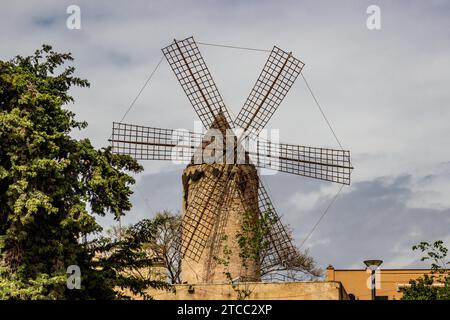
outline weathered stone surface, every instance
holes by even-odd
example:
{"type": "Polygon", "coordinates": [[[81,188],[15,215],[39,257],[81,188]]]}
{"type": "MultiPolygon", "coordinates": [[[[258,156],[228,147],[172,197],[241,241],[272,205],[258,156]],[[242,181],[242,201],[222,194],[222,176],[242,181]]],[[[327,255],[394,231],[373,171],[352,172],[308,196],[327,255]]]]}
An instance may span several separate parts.
{"type": "MultiPolygon", "coordinates": [[[[200,165],[190,165],[183,172],[183,216],[188,206],[196,204],[195,198],[202,194],[208,194],[212,182],[207,179],[222,179],[213,185],[223,190],[223,194],[214,195],[208,204],[215,208],[219,202],[224,204],[219,211],[206,246],[198,262],[187,257],[183,258],[181,278],[183,283],[222,283],[229,282],[224,272],[230,272],[232,278],[239,278],[254,281],[259,281],[259,274],[260,270],[259,263],[248,263],[244,269],[242,259],[239,255],[240,250],[236,238],[236,234],[241,231],[242,219],[245,212],[251,212],[257,219],[258,211],[258,180],[256,168],[251,165],[239,165],[217,164],[209,165],[204,164],[200,165]],[[215,258],[223,258],[224,245],[231,251],[228,268],[218,262],[215,258]],[[212,175],[210,170],[215,170],[219,172],[227,172],[228,176],[212,175]],[[225,234],[227,239],[223,240],[225,234]]],[[[187,240],[183,234],[183,241],[187,240]]]]}
{"type": "MultiPolygon", "coordinates": [[[[252,291],[248,299],[252,300],[345,300],[349,299],[345,289],[340,282],[334,281],[319,281],[317,282],[294,282],[264,283],[260,282],[246,283],[241,284],[240,289],[248,289],[252,291]]],[[[148,292],[158,300],[237,300],[237,292],[228,284],[197,284],[195,285],[175,285],[175,289],[171,291],[157,290],[153,289],[148,292]]]]}

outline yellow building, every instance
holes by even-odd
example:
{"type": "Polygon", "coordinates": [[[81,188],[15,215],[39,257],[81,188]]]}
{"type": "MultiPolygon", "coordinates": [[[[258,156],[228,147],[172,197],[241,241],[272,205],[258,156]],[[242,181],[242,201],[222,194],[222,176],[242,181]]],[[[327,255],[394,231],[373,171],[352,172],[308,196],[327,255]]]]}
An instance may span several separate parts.
{"type": "MultiPolygon", "coordinates": [[[[254,300],[291,300],[371,300],[371,271],[367,269],[339,269],[329,266],[326,271],[326,277],[324,281],[276,282],[243,283],[239,285],[241,290],[249,288],[251,293],[247,299],[254,300]]],[[[236,292],[230,284],[206,284],[179,284],[169,291],[152,289],[148,292],[157,300],[217,300],[237,300],[236,292]]],[[[384,300],[400,300],[403,295],[403,290],[409,286],[409,281],[430,273],[430,269],[379,269],[375,273],[376,295],[377,299],[384,300]]]]}
{"type": "MultiPolygon", "coordinates": [[[[409,286],[409,281],[421,277],[425,274],[431,273],[429,269],[380,269],[376,273],[375,277],[376,281],[376,293],[377,299],[400,300],[403,295],[403,289],[409,286]]],[[[371,300],[371,271],[364,269],[336,269],[331,265],[327,268],[326,277],[326,281],[336,281],[342,283],[343,286],[351,299],[362,300],[371,300]]]]}

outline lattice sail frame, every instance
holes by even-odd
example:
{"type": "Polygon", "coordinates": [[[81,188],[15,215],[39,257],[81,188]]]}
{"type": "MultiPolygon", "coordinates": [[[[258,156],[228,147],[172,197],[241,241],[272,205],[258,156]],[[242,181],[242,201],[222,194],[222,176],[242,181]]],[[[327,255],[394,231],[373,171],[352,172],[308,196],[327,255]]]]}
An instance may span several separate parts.
{"type": "MultiPolygon", "coordinates": [[[[304,64],[293,56],[276,47],[274,47],[268,59],[237,120],[245,124],[245,129],[257,132],[263,128],[287,93],[300,72],[304,64]]],[[[226,108],[214,82],[192,37],[181,41],[176,41],[162,50],[164,54],[198,115],[206,128],[211,127],[215,117],[226,108]]],[[[227,123],[232,123],[227,111],[225,117],[227,123]]]]}
{"type": "Polygon", "coordinates": [[[170,160],[181,163],[189,163],[196,149],[200,147],[203,135],[194,133],[187,131],[148,127],[130,124],[120,123],[114,122],[111,139],[111,143],[114,153],[128,155],[138,160],[170,160]]]}
{"type": "Polygon", "coordinates": [[[338,183],[348,185],[350,184],[351,172],[353,168],[350,159],[350,151],[346,150],[313,147],[279,143],[275,143],[268,141],[257,141],[257,153],[249,153],[251,163],[260,168],[266,168],[316,179],[338,183]]]}
{"type": "Polygon", "coordinates": [[[182,255],[196,261],[200,259],[204,249],[211,235],[211,232],[218,217],[223,210],[221,209],[225,203],[224,198],[226,196],[230,181],[229,176],[231,171],[221,170],[211,166],[207,170],[203,172],[205,176],[200,181],[194,190],[190,190],[189,201],[189,206],[185,212],[183,217],[182,230],[183,241],[182,242],[182,255]]]}
{"type": "MultiPolygon", "coordinates": [[[[162,50],[164,54],[193,107],[206,128],[210,128],[217,116],[223,115],[227,124],[232,123],[226,107],[192,36],[182,41],[176,41],[162,50]]],[[[300,72],[304,64],[279,48],[274,47],[256,83],[236,120],[236,124],[256,134],[265,126],[285,96],[300,72]]],[[[128,154],[138,159],[167,160],[174,160],[174,130],[151,128],[115,123],[113,129],[113,152],[128,154]],[[169,135],[172,141],[168,143],[169,135]]],[[[262,149],[258,148],[252,159],[261,167],[277,167],[283,171],[340,183],[351,182],[345,179],[346,172],[337,171],[330,175],[319,174],[330,164],[314,161],[300,163],[305,154],[311,154],[312,150],[322,158],[326,149],[295,146],[298,150],[293,150],[287,145],[279,145],[280,152],[290,156],[275,158],[264,154],[264,143],[262,149]]],[[[277,217],[277,222],[271,233],[271,245],[265,254],[265,259],[262,263],[263,269],[278,264],[284,264],[287,257],[295,257],[297,254],[291,238],[282,224],[260,180],[261,187],[258,195],[260,212],[268,212],[277,217]]],[[[190,239],[191,243],[199,244],[193,254],[187,246],[183,250],[196,260],[204,249],[206,236],[212,227],[212,222],[220,213],[220,208],[215,208],[201,214],[188,207],[187,214],[193,216],[182,231],[193,236],[197,232],[188,228],[198,225],[204,227],[202,239],[190,239]],[[204,223],[200,221],[204,215],[206,218],[204,223]]],[[[195,135],[177,132],[175,140],[184,140],[184,145],[175,151],[175,158],[182,162],[192,159],[192,153],[201,148],[202,135],[195,135]]],[[[340,160],[350,165],[349,154],[334,153],[331,163],[340,160]]],[[[219,195],[224,193],[229,184],[229,176],[224,184],[218,187],[214,186],[213,194],[219,195]]],[[[278,148],[271,144],[270,149],[278,148]]]]}
{"type": "Polygon", "coordinates": [[[272,50],[266,63],[262,71],[248,97],[234,122],[235,126],[242,128],[246,131],[252,131],[255,136],[263,129],[283,100],[302,70],[304,63],[292,56],[292,54],[286,52],[275,46],[272,50]]]}
{"type": "Polygon", "coordinates": [[[281,221],[281,216],[277,213],[273,204],[263,184],[261,179],[259,180],[258,197],[258,203],[261,214],[267,214],[274,222],[271,226],[269,233],[266,237],[270,245],[261,253],[261,274],[263,275],[270,271],[275,267],[280,265],[285,267],[289,265],[289,263],[297,258],[300,253],[294,244],[290,234],[281,221]]]}
{"type": "MultiPolygon", "coordinates": [[[[183,255],[195,261],[199,260],[204,249],[211,240],[212,231],[215,225],[217,229],[215,239],[220,239],[223,232],[226,210],[222,210],[222,206],[227,206],[227,202],[224,198],[230,188],[235,182],[231,177],[230,173],[215,169],[210,169],[204,179],[202,186],[197,188],[192,195],[195,200],[185,212],[182,230],[185,239],[182,243],[182,251],[183,255]]],[[[257,166],[272,169],[277,166],[272,163],[278,161],[282,171],[345,184],[350,183],[350,155],[347,151],[279,144],[264,141],[257,144],[257,152],[250,155],[249,159],[257,166]],[[340,166],[347,166],[348,176],[334,178],[335,166],[340,170],[340,166]],[[280,158],[276,158],[268,156],[274,149],[280,149],[275,152],[280,158]],[[324,168],[332,175],[323,173],[324,168]],[[294,168],[302,168],[295,172],[294,168]]],[[[130,155],[137,159],[154,160],[173,160],[190,162],[195,151],[201,149],[203,135],[198,133],[140,126],[118,123],[114,123],[112,140],[113,146],[113,152],[130,155]],[[181,141],[181,146],[176,146],[181,141]]],[[[299,253],[272,202],[260,178],[259,178],[258,201],[259,215],[267,213],[274,222],[266,239],[270,245],[261,255],[261,273],[265,274],[278,266],[287,266],[298,257],[299,253]]],[[[213,245],[213,253],[217,255],[220,242],[215,245],[210,243],[209,246],[213,245]]]]}
{"type": "Polygon", "coordinates": [[[181,41],[174,40],[174,43],[162,49],[162,51],[195,111],[201,120],[205,128],[209,129],[219,114],[223,113],[228,123],[232,123],[231,118],[215,83],[193,37],[190,37],[181,41]]]}
{"type": "MultiPolygon", "coordinates": [[[[245,164],[252,164],[260,168],[271,169],[287,173],[343,184],[349,185],[352,166],[350,160],[350,151],[343,150],[274,143],[269,141],[258,141],[255,150],[245,150],[245,164]]],[[[198,151],[201,155],[202,149],[208,144],[204,144],[204,135],[183,130],[175,130],[147,127],[121,123],[113,123],[112,144],[114,153],[126,154],[140,160],[171,160],[177,163],[189,164],[193,159],[193,155],[198,151]]]]}
{"type": "MultiPolygon", "coordinates": [[[[263,243],[268,243],[267,247],[263,249],[260,255],[260,271],[261,275],[265,275],[267,273],[272,271],[278,267],[286,267],[299,256],[299,252],[293,243],[293,239],[288,231],[281,221],[281,217],[277,212],[258,173],[258,188],[256,196],[258,200],[257,207],[253,207],[252,205],[247,203],[245,210],[248,212],[253,212],[257,211],[258,215],[265,218],[270,221],[269,232],[264,236],[263,243]]],[[[245,184],[248,177],[244,175],[239,175],[239,181],[233,180],[238,185],[245,184]]],[[[242,189],[238,187],[236,190],[239,194],[244,204],[246,203],[242,189]]]]}

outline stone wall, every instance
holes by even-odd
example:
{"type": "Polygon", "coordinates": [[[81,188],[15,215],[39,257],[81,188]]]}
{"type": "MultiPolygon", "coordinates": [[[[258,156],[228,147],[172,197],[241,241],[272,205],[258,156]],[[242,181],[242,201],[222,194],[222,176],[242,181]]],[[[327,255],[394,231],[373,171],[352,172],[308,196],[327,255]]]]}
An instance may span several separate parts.
{"type": "MultiPolygon", "coordinates": [[[[236,234],[241,231],[243,213],[251,211],[257,220],[258,213],[258,184],[257,171],[253,165],[237,165],[217,164],[209,165],[203,164],[201,165],[190,165],[183,172],[183,215],[187,214],[186,209],[192,205],[206,205],[210,208],[220,208],[214,221],[212,229],[206,245],[198,261],[187,257],[183,258],[181,278],[183,283],[193,284],[198,283],[222,283],[228,280],[224,273],[229,272],[232,278],[239,278],[254,281],[259,281],[259,264],[248,260],[245,268],[242,260],[239,256],[240,249],[236,239],[236,234]],[[218,263],[217,258],[223,259],[225,246],[230,252],[227,267],[222,263],[218,263]],[[203,200],[208,197],[208,201],[203,200]]],[[[202,222],[207,220],[211,213],[206,212],[202,222]]],[[[187,237],[183,233],[183,241],[186,242],[187,237]]],[[[199,229],[203,226],[199,226],[195,232],[200,232],[199,229]]]]}
{"type": "MultiPolygon", "coordinates": [[[[347,293],[340,282],[330,281],[324,282],[290,282],[270,283],[254,282],[241,284],[239,289],[248,289],[252,292],[248,300],[348,300],[347,293]]],[[[176,285],[173,291],[153,290],[149,293],[157,300],[237,300],[237,294],[233,289],[230,284],[202,284],[186,285],[176,285]]]]}

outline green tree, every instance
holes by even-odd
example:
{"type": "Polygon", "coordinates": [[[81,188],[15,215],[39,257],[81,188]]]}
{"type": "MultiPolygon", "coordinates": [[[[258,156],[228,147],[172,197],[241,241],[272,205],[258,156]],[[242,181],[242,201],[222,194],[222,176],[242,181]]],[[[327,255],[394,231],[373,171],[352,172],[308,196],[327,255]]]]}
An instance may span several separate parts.
{"type": "Polygon", "coordinates": [[[417,245],[413,246],[413,250],[419,250],[427,254],[421,258],[421,261],[431,260],[431,273],[410,281],[410,287],[406,288],[402,300],[450,300],[450,276],[448,272],[447,266],[450,262],[447,258],[448,249],[444,245],[443,241],[439,240],[431,244],[427,242],[422,242],[417,245]]]}
{"type": "MultiPolygon", "coordinates": [[[[74,76],[74,66],[64,67],[65,62],[73,60],[70,53],[57,53],[47,44],[30,57],[19,56],[9,61],[0,61],[0,299],[52,299],[69,298],[92,299],[98,298],[110,299],[123,297],[116,289],[118,285],[147,286],[141,283],[126,283],[120,276],[120,269],[138,257],[131,255],[133,247],[121,242],[105,244],[104,240],[82,241],[87,235],[99,233],[101,229],[94,216],[112,214],[116,219],[132,207],[128,197],[132,194],[130,187],[136,181],[126,172],[138,172],[143,169],[136,161],[127,156],[112,154],[109,147],[98,150],[93,147],[88,139],[77,140],[69,136],[72,130],[85,128],[88,124],[75,120],[75,114],[63,107],[75,101],[68,93],[73,86],[89,87],[88,81],[74,76]],[[81,271],[82,286],[79,290],[69,290],[66,286],[66,268],[71,265],[78,265],[81,271]],[[107,259],[97,259],[98,255],[106,249],[114,251],[107,259]],[[120,252],[122,259],[117,257],[120,252]],[[111,267],[116,262],[116,268],[111,267]]],[[[138,246],[139,231],[127,242],[138,246]]]]}
{"type": "Polygon", "coordinates": [[[150,270],[153,266],[156,257],[152,250],[148,250],[148,244],[156,242],[159,236],[158,232],[159,224],[153,220],[145,219],[135,224],[127,227],[120,231],[120,237],[101,237],[92,241],[89,243],[90,251],[95,253],[92,263],[93,267],[98,270],[102,270],[104,277],[109,280],[114,288],[112,298],[130,299],[138,296],[144,299],[153,299],[147,292],[147,288],[169,289],[171,287],[165,280],[152,278],[150,270]]]}

